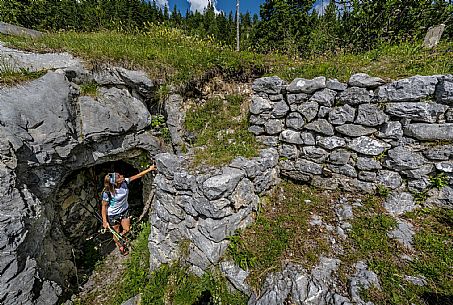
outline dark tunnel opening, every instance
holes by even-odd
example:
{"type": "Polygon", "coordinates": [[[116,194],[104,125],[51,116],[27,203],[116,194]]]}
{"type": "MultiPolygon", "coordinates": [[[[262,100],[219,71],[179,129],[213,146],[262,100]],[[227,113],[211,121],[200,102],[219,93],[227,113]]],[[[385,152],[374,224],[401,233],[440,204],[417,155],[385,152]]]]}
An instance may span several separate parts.
{"type": "MultiPolygon", "coordinates": [[[[132,176],[140,172],[134,165],[123,160],[118,161],[109,162],[78,170],[73,172],[67,177],[57,193],[56,199],[59,203],[59,216],[62,231],[72,248],[72,254],[76,273],[70,276],[66,297],[73,293],[77,293],[80,288],[89,278],[98,263],[113,251],[117,251],[111,233],[102,229],[101,204],[104,178],[106,174],[113,172],[120,173],[126,177],[132,176]]],[[[132,226],[134,229],[135,222],[144,210],[144,184],[141,178],[130,183],[128,200],[132,226]]]]}

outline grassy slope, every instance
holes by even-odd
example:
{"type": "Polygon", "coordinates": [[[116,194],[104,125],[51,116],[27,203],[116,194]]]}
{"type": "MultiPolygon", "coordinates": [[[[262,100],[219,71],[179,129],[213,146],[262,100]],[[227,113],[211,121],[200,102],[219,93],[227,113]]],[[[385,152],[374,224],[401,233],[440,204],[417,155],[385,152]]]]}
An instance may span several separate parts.
{"type": "Polygon", "coordinates": [[[207,72],[215,70],[232,76],[236,74],[253,75],[264,73],[270,75],[277,75],[288,80],[298,77],[310,78],[323,75],[345,81],[354,73],[364,72],[377,77],[396,79],[417,74],[426,75],[453,73],[452,51],[453,42],[443,42],[434,50],[426,50],[418,44],[405,43],[398,46],[383,46],[378,49],[361,54],[342,53],[301,60],[295,60],[279,55],[261,55],[251,52],[236,52],[212,42],[183,34],[180,30],[152,25],[147,28],[147,33],[134,35],[114,32],[82,33],[68,32],[51,33],[35,40],[0,35],[0,40],[8,42],[15,47],[36,51],[68,51],[86,59],[94,65],[105,62],[110,62],[132,68],[141,68],[147,71],[151,78],[163,78],[167,83],[182,84],[201,77],[207,72]]]}

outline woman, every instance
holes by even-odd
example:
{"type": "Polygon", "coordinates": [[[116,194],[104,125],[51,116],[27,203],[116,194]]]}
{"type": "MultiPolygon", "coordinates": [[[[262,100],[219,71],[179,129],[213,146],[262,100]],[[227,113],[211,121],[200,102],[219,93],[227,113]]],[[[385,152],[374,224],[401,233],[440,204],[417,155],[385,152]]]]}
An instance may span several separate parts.
{"type": "MultiPolygon", "coordinates": [[[[124,176],[118,173],[110,173],[105,176],[104,181],[104,188],[102,196],[102,211],[103,227],[106,229],[111,228],[123,236],[130,230],[130,222],[128,200],[129,189],[128,188],[128,184],[133,181],[142,177],[151,171],[156,170],[155,164],[147,169],[129,178],[124,178],[124,176]],[[119,230],[121,226],[122,231],[119,230]]],[[[128,250],[123,242],[122,244],[114,234],[114,239],[119,248],[120,252],[124,255],[128,255],[128,250]]]]}

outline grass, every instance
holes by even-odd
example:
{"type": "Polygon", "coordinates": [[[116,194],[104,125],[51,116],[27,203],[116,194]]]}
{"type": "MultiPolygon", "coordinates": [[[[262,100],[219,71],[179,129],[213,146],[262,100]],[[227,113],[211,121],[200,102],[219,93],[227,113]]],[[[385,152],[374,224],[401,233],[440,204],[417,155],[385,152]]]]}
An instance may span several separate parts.
{"type": "Polygon", "coordinates": [[[451,60],[453,53],[453,41],[443,41],[436,48],[431,50],[423,48],[420,43],[410,43],[406,42],[398,45],[383,45],[374,50],[358,54],[352,54],[347,52],[341,51],[336,54],[331,54],[302,61],[294,64],[293,68],[289,69],[285,68],[281,69],[278,73],[282,78],[290,80],[299,77],[312,78],[318,76],[324,76],[338,79],[342,81],[347,81],[352,74],[361,72],[386,79],[398,79],[419,74],[420,75],[451,74],[453,70],[453,63],[451,60]]]}
{"type": "Polygon", "coordinates": [[[186,35],[180,30],[158,25],[149,24],[144,27],[144,34],[129,34],[110,31],[91,33],[62,32],[50,33],[36,39],[0,35],[0,40],[7,42],[13,47],[40,52],[51,51],[67,51],[83,58],[94,66],[110,63],[134,69],[144,69],[152,79],[163,79],[165,83],[176,85],[185,85],[194,80],[201,79],[213,71],[232,77],[246,78],[261,75],[277,75],[286,80],[291,80],[297,77],[312,78],[320,75],[347,81],[352,74],[361,72],[387,79],[397,79],[418,74],[429,75],[453,73],[453,64],[451,60],[453,45],[453,41],[443,41],[433,50],[423,48],[420,43],[402,43],[398,45],[384,45],[374,50],[359,54],[352,54],[344,51],[310,58],[294,59],[277,54],[263,55],[248,51],[236,52],[210,40],[186,35]]]}
{"type": "Polygon", "coordinates": [[[82,95],[86,95],[94,97],[98,96],[97,95],[97,91],[98,87],[97,83],[93,82],[87,82],[89,83],[84,83],[80,85],[80,94],[82,95]]]}
{"type": "MultiPolygon", "coordinates": [[[[446,209],[424,209],[406,214],[407,220],[415,224],[416,233],[414,237],[414,252],[410,252],[388,237],[386,233],[396,227],[396,221],[384,213],[380,203],[382,199],[370,196],[365,199],[363,207],[354,211],[355,217],[352,223],[353,228],[350,234],[351,241],[345,248],[345,253],[342,258],[342,273],[360,259],[368,263],[369,269],[375,272],[379,277],[381,289],[372,288],[362,293],[363,298],[376,304],[426,304],[427,296],[431,299],[429,304],[441,303],[446,300],[453,300],[453,278],[452,274],[453,258],[451,227],[453,223],[453,211],[446,209]],[[417,286],[403,278],[407,275],[423,278],[427,281],[427,286],[417,286]],[[407,253],[413,257],[413,261],[405,261],[401,257],[407,253]]],[[[351,274],[355,271],[350,269],[346,273],[351,274]]],[[[343,279],[346,274],[342,274],[343,279]]]]}
{"type": "Polygon", "coordinates": [[[36,79],[44,75],[47,71],[43,70],[39,71],[34,71],[32,72],[25,69],[21,69],[20,71],[10,70],[3,70],[0,64],[0,85],[3,85],[10,86],[36,79]]]}
{"type": "Polygon", "coordinates": [[[243,267],[248,267],[250,274],[248,281],[255,290],[259,290],[262,283],[268,273],[280,269],[283,261],[291,261],[302,264],[306,267],[315,265],[320,255],[328,255],[331,251],[326,228],[309,225],[310,217],[315,214],[321,217],[324,222],[331,223],[335,217],[333,210],[328,208],[329,199],[322,194],[307,187],[288,182],[284,182],[281,186],[272,192],[260,209],[256,222],[249,227],[233,236],[230,240],[227,256],[243,267]]]}
{"type": "Polygon", "coordinates": [[[193,133],[196,137],[193,145],[196,149],[194,160],[194,165],[206,164],[216,166],[228,163],[236,157],[242,156],[247,158],[257,156],[259,147],[253,134],[248,131],[249,124],[245,112],[244,97],[236,95],[228,95],[225,99],[217,98],[211,98],[201,105],[193,105],[186,113],[185,126],[187,131],[193,133]]]}
{"type": "Polygon", "coordinates": [[[154,79],[162,79],[167,83],[178,84],[184,84],[195,79],[203,77],[206,72],[217,70],[231,76],[238,74],[248,75],[265,69],[264,56],[248,52],[237,53],[229,49],[210,41],[186,35],[180,30],[163,26],[148,24],[145,29],[145,33],[137,34],[128,34],[116,32],[79,33],[75,32],[66,32],[50,33],[38,39],[34,39],[6,36],[0,36],[0,40],[9,42],[13,46],[23,49],[41,52],[50,51],[68,51],[87,60],[94,66],[111,63],[134,69],[138,68],[143,69],[154,79]]]}

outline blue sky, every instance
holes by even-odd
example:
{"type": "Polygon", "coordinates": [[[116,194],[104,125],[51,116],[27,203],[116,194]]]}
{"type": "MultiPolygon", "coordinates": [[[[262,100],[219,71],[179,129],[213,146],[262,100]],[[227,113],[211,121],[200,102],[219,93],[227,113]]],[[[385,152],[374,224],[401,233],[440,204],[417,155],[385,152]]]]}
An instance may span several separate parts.
{"type": "MultiPolygon", "coordinates": [[[[210,0],[154,0],[159,4],[168,4],[171,11],[175,4],[180,11],[181,11],[184,15],[187,9],[202,11],[206,6],[210,0]]],[[[266,0],[240,0],[240,10],[243,14],[248,11],[253,14],[256,13],[259,15],[259,6],[266,0]]],[[[235,12],[236,8],[236,0],[211,0],[215,2],[215,7],[218,11],[222,11],[227,14],[231,11],[235,12]]],[[[318,0],[315,6],[321,7],[321,2],[325,5],[330,1],[328,0],[318,0]]]]}

